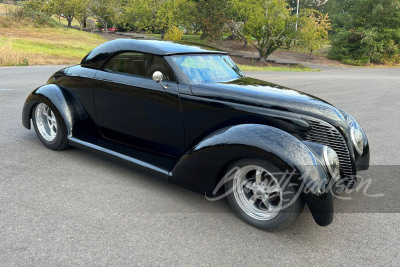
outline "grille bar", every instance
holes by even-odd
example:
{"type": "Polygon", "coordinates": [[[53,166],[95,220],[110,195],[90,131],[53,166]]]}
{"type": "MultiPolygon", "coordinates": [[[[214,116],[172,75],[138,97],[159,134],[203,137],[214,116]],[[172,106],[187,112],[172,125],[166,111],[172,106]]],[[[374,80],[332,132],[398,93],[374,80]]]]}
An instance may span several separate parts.
{"type": "Polygon", "coordinates": [[[346,143],[341,133],[334,127],[326,122],[314,119],[307,118],[307,120],[310,124],[311,128],[306,137],[307,141],[319,143],[330,147],[335,150],[339,158],[340,169],[342,174],[342,178],[350,179],[353,174],[353,169],[347,144],[346,143]]]}

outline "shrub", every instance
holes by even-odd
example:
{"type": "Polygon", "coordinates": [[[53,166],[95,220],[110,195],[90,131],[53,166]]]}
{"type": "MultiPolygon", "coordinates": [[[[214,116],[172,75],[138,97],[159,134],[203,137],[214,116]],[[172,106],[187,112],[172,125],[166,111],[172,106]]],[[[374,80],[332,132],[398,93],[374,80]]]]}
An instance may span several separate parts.
{"type": "Polygon", "coordinates": [[[175,41],[179,41],[181,40],[183,35],[183,31],[177,27],[175,26],[171,27],[173,28],[168,29],[168,30],[165,35],[164,39],[166,40],[175,41]]]}
{"type": "Polygon", "coordinates": [[[55,20],[48,15],[40,11],[36,11],[27,7],[23,7],[14,10],[8,13],[7,17],[11,18],[11,20],[18,21],[28,21],[32,22],[37,26],[44,26],[44,25],[52,27],[55,27],[61,24],[55,20]]]}
{"type": "Polygon", "coordinates": [[[332,48],[328,55],[329,58],[340,60],[346,63],[356,65],[366,65],[371,63],[386,64],[393,64],[400,63],[400,2],[389,0],[354,0],[345,2],[349,5],[345,7],[340,7],[340,11],[335,17],[335,21],[336,29],[333,33],[332,42],[332,48]]]}

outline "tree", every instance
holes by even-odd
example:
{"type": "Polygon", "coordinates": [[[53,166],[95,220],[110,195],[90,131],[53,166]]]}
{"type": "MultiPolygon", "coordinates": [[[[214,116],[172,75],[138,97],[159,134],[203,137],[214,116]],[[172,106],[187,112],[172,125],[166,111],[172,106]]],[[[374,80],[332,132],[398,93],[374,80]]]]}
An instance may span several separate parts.
{"type": "Polygon", "coordinates": [[[302,9],[300,19],[300,24],[298,32],[298,36],[300,41],[300,44],[308,48],[310,52],[310,58],[313,59],[312,55],[313,51],[319,49],[325,44],[329,43],[328,34],[328,30],[332,29],[328,14],[324,14],[316,10],[312,9],[302,9]]]}
{"type": "Polygon", "coordinates": [[[153,0],[129,0],[124,7],[123,11],[123,15],[118,23],[122,24],[127,21],[128,27],[134,27],[139,30],[146,30],[146,31],[151,29],[151,22],[156,13],[154,8],[152,8],[153,0]]]}
{"type": "Polygon", "coordinates": [[[217,0],[198,0],[196,7],[196,23],[202,32],[202,38],[209,38],[214,39],[219,38],[222,34],[222,30],[227,20],[228,1],[224,0],[223,1],[217,0]]]}
{"type": "Polygon", "coordinates": [[[73,0],[75,3],[75,11],[74,15],[75,19],[79,22],[80,26],[80,29],[83,30],[86,24],[86,20],[89,16],[90,11],[89,9],[91,0],[73,0]]]}
{"type": "Polygon", "coordinates": [[[331,15],[333,26],[332,48],[329,53],[330,58],[337,59],[349,64],[362,65],[373,63],[396,63],[400,62],[400,0],[329,0],[327,4],[331,15]]]}
{"type": "MultiPolygon", "coordinates": [[[[322,12],[322,10],[328,2],[328,0],[300,0],[299,3],[299,10],[300,12],[303,8],[310,9],[314,9],[322,12]]],[[[299,0],[287,0],[287,2],[292,9],[293,9],[294,13],[296,13],[297,5],[297,1],[299,0]]]]}
{"type": "Polygon", "coordinates": [[[163,38],[167,30],[174,27],[186,28],[190,27],[191,16],[191,12],[194,8],[195,2],[184,0],[130,0],[125,4],[123,20],[119,22],[127,21],[137,29],[140,30],[151,31],[161,33],[161,37],[163,38]]]}
{"type": "Polygon", "coordinates": [[[76,7],[78,0],[53,0],[49,1],[46,1],[44,5],[43,6],[47,11],[48,9],[47,13],[56,14],[59,18],[62,17],[66,19],[68,24],[67,27],[71,27],[72,25],[72,20],[74,19],[75,15],[76,7]]]}
{"type": "Polygon", "coordinates": [[[194,6],[192,1],[190,3],[186,0],[160,0],[155,2],[155,7],[156,13],[153,19],[152,23],[154,28],[161,33],[161,38],[164,39],[164,36],[167,30],[173,27],[181,26],[183,27],[187,27],[187,15],[190,9],[194,6]]]}
{"type": "Polygon", "coordinates": [[[45,12],[44,7],[46,3],[45,0],[28,0],[24,2],[23,5],[25,8],[33,10],[39,12],[45,12]]]}
{"type": "Polygon", "coordinates": [[[291,14],[289,7],[285,0],[255,0],[251,1],[231,0],[234,9],[238,15],[244,19],[244,23],[243,30],[244,34],[252,37],[249,41],[259,52],[259,62],[265,62],[269,55],[270,55],[284,43],[294,30],[294,28],[296,17],[291,14]],[[252,38],[256,40],[254,42],[252,38]]]}
{"type": "Polygon", "coordinates": [[[109,21],[113,22],[116,21],[120,13],[120,1],[118,0],[91,0],[89,6],[90,10],[94,17],[98,19],[101,23],[103,28],[104,28],[106,33],[108,32],[108,25],[109,21]]]}

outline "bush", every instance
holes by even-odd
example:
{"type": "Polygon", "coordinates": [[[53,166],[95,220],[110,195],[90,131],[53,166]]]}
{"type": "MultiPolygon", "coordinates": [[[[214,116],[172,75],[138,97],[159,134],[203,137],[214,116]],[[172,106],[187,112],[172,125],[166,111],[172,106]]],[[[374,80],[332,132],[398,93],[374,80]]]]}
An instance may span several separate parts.
{"type": "Polygon", "coordinates": [[[339,13],[335,15],[334,24],[337,30],[333,32],[332,41],[332,48],[327,56],[330,58],[340,60],[346,63],[356,65],[366,65],[371,63],[386,64],[395,64],[400,63],[400,2],[389,0],[354,0],[350,1],[346,1],[347,5],[344,9],[341,5],[339,13]]]}
{"type": "Polygon", "coordinates": [[[42,12],[38,11],[36,11],[27,7],[22,7],[10,12],[8,15],[8,17],[15,21],[22,21],[26,20],[32,22],[37,26],[41,26],[46,25],[46,26],[55,27],[61,25],[61,24],[52,18],[48,15],[42,12]]]}
{"type": "Polygon", "coordinates": [[[168,30],[165,35],[164,39],[166,40],[175,41],[179,41],[181,40],[183,35],[183,31],[177,27],[175,26],[171,27],[173,28],[168,29],[168,30]]]}
{"type": "Polygon", "coordinates": [[[332,47],[327,56],[332,59],[340,60],[347,64],[358,65],[367,65],[371,63],[386,64],[395,64],[400,62],[400,38],[397,31],[389,29],[378,30],[374,29],[370,30],[360,29],[354,29],[354,30],[338,32],[332,39],[332,47]]]}

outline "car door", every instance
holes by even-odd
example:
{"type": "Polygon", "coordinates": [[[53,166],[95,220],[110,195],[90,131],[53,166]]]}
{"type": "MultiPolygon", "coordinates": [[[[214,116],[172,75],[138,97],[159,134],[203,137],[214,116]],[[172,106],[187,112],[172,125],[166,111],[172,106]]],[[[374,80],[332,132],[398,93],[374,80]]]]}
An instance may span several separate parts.
{"type": "Polygon", "coordinates": [[[114,56],[105,66],[103,70],[97,72],[94,82],[94,99],[96,115],[96,122],[102,134],[105,138],[136,147],[171,156],[178,156],[184,148],[184,131],[177,83],[173,71],[162,57],[148,54],[132,52],[126,52],[114,56]],[[156,71],[161,71],[164,76],[163,83],[168,85],[167,90],[152,80],[152,74],[156,71]]]}

